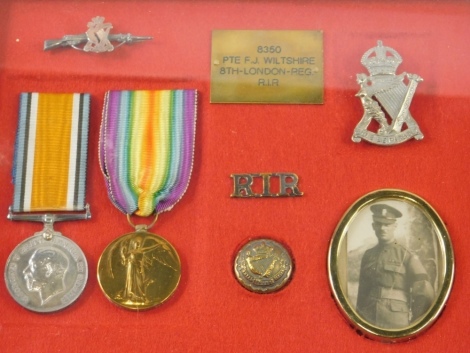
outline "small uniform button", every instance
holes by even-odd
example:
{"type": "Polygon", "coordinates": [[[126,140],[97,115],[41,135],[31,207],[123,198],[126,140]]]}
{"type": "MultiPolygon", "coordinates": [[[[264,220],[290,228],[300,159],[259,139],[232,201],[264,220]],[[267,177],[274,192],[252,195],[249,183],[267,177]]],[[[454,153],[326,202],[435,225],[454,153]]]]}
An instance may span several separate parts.
{"type": "Polygon", "coordinates": [[[291,257],[287,250],[279,243],[269,239],[258,239],[249,242],[241,248],[236,257],[234,267],[236,277],[242,286],[251,291],[258,293],[271,293],[279,290],[287,284],[291,277],[293,266],[291,257]]]}

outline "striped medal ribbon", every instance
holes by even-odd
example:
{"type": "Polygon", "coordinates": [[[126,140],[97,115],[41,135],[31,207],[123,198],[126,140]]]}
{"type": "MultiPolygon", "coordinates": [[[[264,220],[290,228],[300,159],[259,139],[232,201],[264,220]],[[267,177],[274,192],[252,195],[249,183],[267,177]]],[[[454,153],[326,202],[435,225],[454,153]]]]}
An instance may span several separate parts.
{"type": "Polygon", "coordinates": [[[159,91],[110,91],[106,93],[101,129],[100,148],[100,158],[101,168],[105,178],[109,197],[117,208],[127,215],[135,214],[143,217],[169,210],[182,198],[188,186],[192,170],[195,132],[197,92],[193,90],[163,90],[159,91]]]}
{"type": "Polygon", "coordinates": [[[14,195],[8,218],[14,221],[31,221],[44,223],[44,229],[21,242],[10,255],[5,266],[5,280],[8,291],[16,302],[27,309],[37,312],[52,312],[61,310],[74,302],[84,290],[88,275],[88,270],[86,258],[80,247],[71,240],[54,230],[53,224],[58,221],[81,220],[90,218],[89,208],[85,203],[85,195],[90,95],[81,93],[60,94],[44,93],[22,93],[20,97],[19,120],[16,139],[13,171],[14,195]]]}
{"type": "Polygon", "coordinates": [[[76,93],[68,94],[33,93],[22,93],[20,99],[19,123],[17,133],[13,172],[14,194],[12,209],[15,212],[54,211],[80,211],[85,209],[85,194],[87,146],[88,142],[89,107],[90,99],[89,95],[76,93]]]}
{"type": "Polygon", "coordinates": [[[177,252],[167,240],[148,231],[155,221],[159,213],[170,210],[183,196],[188,186],[192,170],[194,150],[197,95],[196,90],[162,90],[160,91],[110,91],[106,94],[101,128],[99,149],[101,169],[104,175],[109,196],[114,205],[127,216],[130,224],[135,227],[135,231],[124,235],[111,242],[100,257],[98,264],[98,281],[105,296],[113,303],[130,310],[141,310],[151,308],[165,302],[175,291],[181,278],[181,263],[177,252]],[[155,219],[152,225],[135,225],[129,220],[132,214],[144,217],[155,214],[155,219]]]}

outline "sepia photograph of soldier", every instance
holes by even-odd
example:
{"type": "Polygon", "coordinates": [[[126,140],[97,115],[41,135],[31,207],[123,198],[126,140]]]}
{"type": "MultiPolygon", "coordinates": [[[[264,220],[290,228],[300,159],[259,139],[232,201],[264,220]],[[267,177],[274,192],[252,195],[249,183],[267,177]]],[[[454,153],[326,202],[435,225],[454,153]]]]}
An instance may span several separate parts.
{"type": "Polygon", "coordinates": [[[433,304],[439,281],[437,270],[438,258],[436,251],[436,238],[429,220],[415,207],[399,201],[384,200],[364,209],[349,230],[348,235],[348,296],[358,315],[370,324],[380,328],[396,330],[406,328],[425,314],[433,304]]]}

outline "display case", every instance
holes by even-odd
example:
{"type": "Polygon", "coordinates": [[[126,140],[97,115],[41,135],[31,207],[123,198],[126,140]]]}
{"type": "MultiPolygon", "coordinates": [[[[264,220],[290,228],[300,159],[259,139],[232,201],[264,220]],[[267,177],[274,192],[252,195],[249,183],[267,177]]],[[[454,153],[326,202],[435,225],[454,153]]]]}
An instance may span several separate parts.
{"type": "MultiPolygon", "coordinates": [[[[0,284],[0,339],[2,352],[160,351],[167,352],[339,352],[373,352],[380,350],[399,352],[464,352],[469,344],[467,299],[470,284],[464,277],[470,270],[470,262],[465,254],[468,244],[469,173],[470,91],[469,44],[470,4],[466,1],[185,1],[3,0],[0,6],[0,107],[3,121],[0,143],[0,237],[0,261],[3,270],[13,248],[42,227],[35,223],[7,221],[8,209],[13,199],[12,171],[19,110],[19,97],[21,92],[85,92],[91,94],[86,197],[92,216],[90,220],[57,223],[55,227],[81,247],[88,261],[89,275],[85,290],[73,305],[53,313],[41,314],[24,309],[12,299],[3,280],[0,284]],[[161,213],[152,231],[170,241],[181,259],[181,281],[173,296],[157,308],[135,312],[113,305],[103,294],[97,280],[97,264],[106,246],[130,229],[126,216],[111,204],[100,167],[98,149],[105,93],[110,90],[141,90],[194,89],[198,91],[196,132],[192,175],[186,193],[170,212],[161,213]],[[390,345],[363,337],[343,316],[332,297],[327,262],[330,241],[343,215],[357,199],[378,189],[399,189],[415,194],[429,202],[443,221],[453,245],[456,275],[445,309],[433,325],[408,342],[390,345]],[[323,31],[323,104],[211,103],[212,35],[213,30],[323,31]],[[424,136],[389,147],[350,140],[363,114],[356,75],[367,71],[361,64],[361,57],[379,41],[399,52],[403,60],[397,72],[416,73],[422,78],[409,109],[424,136]],[[269,238],[283,245],[292,257],[293,269],[290,280],[281,290],[266,294],[253,293],[239,284],[233,268],[238,251],[251,239],[269,238]],[[100,15],[113,25],[112,33],[129,33],[154,39],[120,47],[105,53],[87,53],[67,47],[43,51],[44,40],[85,33],[89,20],[100,15]],[[234,174],[276,175],[282,173],[298,176],[296,197],[234,197],[234,174]]],[[[273,176],[271,186],[274,195],[279,185],[273,176]]]]}

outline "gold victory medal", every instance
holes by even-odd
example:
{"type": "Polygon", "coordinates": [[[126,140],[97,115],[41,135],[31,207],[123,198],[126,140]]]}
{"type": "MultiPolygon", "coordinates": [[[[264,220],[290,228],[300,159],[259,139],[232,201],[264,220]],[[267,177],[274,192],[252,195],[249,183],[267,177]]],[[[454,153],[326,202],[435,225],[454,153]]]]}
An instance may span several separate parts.
{"type": "Polygon", "coordinates": [[[181,265],[179,257],[172,245],[160,236],[141,230],[123,236],[112,242],[104,251],[98,262],[98,281],[102,290],[110,301],[118,305],[131,310],[145,310],[161,304],[167,300],[175,291],[179,283],[181,275],[181,265]]]}
{"type": "Polygon", "coordinates": [[[122,213],[126,214],[130,225],[134,227],[135,231],[116,239],[105,249],[98,263],[98,280],[102,290],[107,298],[114,303],[125,308],[138,311],[154,307],[166,301],[175,291],[179,283],[181,275],[181,265],[179,257],[173,246],[161,237],[147,232],[155,223],[159,214],[169,210],[182,198],[188,186],[192,169],[196,122],[197,94],[196,90],[170,90],[148,91],[110,91],[106,92],[100,138],[99,153],[101,167],[111,201],[122,213]],[[132,215],[146,217],[153,214],[156,219],[149,225],[134,225],[130,219],[132,215]]]}

